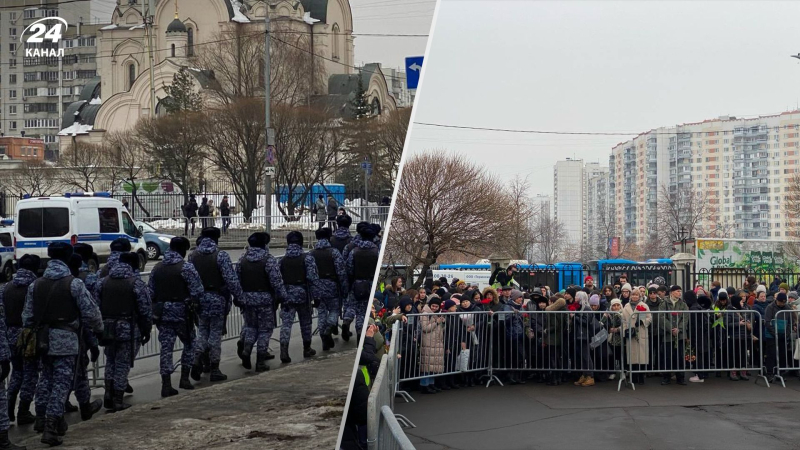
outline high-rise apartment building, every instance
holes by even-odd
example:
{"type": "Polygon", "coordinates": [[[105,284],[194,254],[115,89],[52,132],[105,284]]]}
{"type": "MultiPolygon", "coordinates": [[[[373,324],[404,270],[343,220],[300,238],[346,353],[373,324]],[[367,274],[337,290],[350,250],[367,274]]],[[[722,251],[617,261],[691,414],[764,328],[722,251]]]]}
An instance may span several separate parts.
{"type": "Polygon", "coordinates": [[[584,161],[579,159],[567,159],[562,161],[558,161],[554,167],[554,218],[563,223],[568,243],[572,245],[580,245],[583,236],[584,220],[584,187],[585,183],[584,174],[584,161]]]}
{"type": "Polygon", "coordinates": [[[83,2],[64,3],[27,0],[5,0],[0,15],[0,133],[11,136],[23,136],[44,139],[48,159],[54,158],[58,149],[57,134],[62,124],[62,114],[67,105],[78,99],[82,89],[96,77],[97,35],[98,24],[109,22],[116,4],[115,0],[94,0],[83,2]],[[62,17],[70,25],[57,45],[46,40],[41,44],[22,43],[19,38],[27,26],[44,17],[62,17]],[[26,57],[25,49],[34,45],[38,48],[64,48],[64,57],[26,57]]]}
{"type": "Polygon", "coordinates": [[[706,200],[707,217],[700,228],[717,230],[733,238],[767,239],[785,239],[790,236],[783,213],[785,197],[792,176],[800,167],[800,110],[775,115],[744,119],[726,116],[711,120],[651,130],[614,147],[609,162],[610,207],[614,210],[619,237],[642,244],[655,231],[657,211],[664,192],[699,192],[706,200]]]}
{"type": "Polygon", "coordinates": [[[609,177],[609,167],[599,167],[599,163],[587,163],[584,168],[584,216],[583,243],[588,245],[592,248],[599,248],[609,236],[609,231],[614,229],[610,226],[612,213],[608,205],[610,196],[609,177]]]}

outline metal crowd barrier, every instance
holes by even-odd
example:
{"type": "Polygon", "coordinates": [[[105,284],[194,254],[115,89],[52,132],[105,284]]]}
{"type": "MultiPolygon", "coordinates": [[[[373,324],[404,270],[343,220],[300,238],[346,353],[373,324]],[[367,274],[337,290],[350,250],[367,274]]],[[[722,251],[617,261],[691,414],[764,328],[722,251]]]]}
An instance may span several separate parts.
{"type": "Polygon", "coordinates": [[[776,313],[774,318],[768,323],[764,323],[763,333],[765,337],[766,363],[766,370],[769,375],[773,375],[776,380],[780,381],[781,385],[785,387],[785,376],[789,372],[795,372],[800,370],[800,343],[798,343],[798,311],[792,310],[781,310],[776,313]]]}
{"type": "MultiPolygon", "coordinates": [[[[769,381],[763,368],[764,342],[761,331],[762,316],[755,310],[732,310],[650,311],[640,302],[640,308],[629,306],[618,312],[604,311],[521,311],[419,314],[408,314],[405,321],[397,320],[393,329],[393,344],[388,355],[396,357],[396,393],[408,402],[414,399],[399,387],[399,383],[426,379],[426,385],[435,384],[436,378],[477,372],[488,378],[487,387],[498,378],[498,373],[505,373],[511,380],[536,371],[550,382],[557,382],[563,372],[579,373],[583,378],[606,374],[618,379],[618,392],[624,381],[635,389],[636,380],[646,374],[661,374],[664,381],[675,375],[681,380],[692,372],[703,380],[711,372],[727,372],[731,377],[763,379],[769,388],[769,381]],[[461,349],[471,350],[462,367],[461,349]]],[[[769,347],[765,356],[775,355],[776,379],[782,371],[800,370],[800,343],[797,339],[797,311],[779,312],[774,322],[786,321],[784,340],[775,339],[774,348],[769,347]]]]}
{"type": "Polygon", "coordinates": [[[392,448],[413,449],[413,446],[402,431],[401,423],[406,427],[416,427],[408,419],[401,415],[393,413],[396,384],[396,363],[397,359],[396,348],[397,338],[400,334],[399,324],[395,322],[389,353],[382,356],[379,369],[371,388],[368,399],[367,416],[367,440],[369,449],[373,450],[378,449],[392,448]]]}
{"type": "MultiPolygon", "coordinates": [[[[652,311],[641,311],[638,319],[628,315],[625,322],[626,332],[634,342],[628,345],[634,357],[629,360],[629,374],[660,373],[663,381],[670,381],[673,374],[678,380],[685,379],[687,372],[692,372],[703,380],[708,372],[727,372],[732,377],[748,380],[751,375],[763,379],[768,387],[769,382],[763,371],[763,342],[753,330],[761,324],[761,315],[755,310],[730,310],[652,311]]],[[[635,390],[635,382],[630,383],[635,390]]]]}

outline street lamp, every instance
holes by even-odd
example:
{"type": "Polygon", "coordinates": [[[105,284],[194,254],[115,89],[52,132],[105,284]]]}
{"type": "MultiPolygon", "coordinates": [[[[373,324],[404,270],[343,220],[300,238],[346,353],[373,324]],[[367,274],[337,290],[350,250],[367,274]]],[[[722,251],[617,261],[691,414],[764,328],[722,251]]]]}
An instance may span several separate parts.
{"type": "Polygon", "coordinates": [[[796,54],[798,55],[790,55],[790,57],[798,59],[800,59],[800,53],[796,54]]]}

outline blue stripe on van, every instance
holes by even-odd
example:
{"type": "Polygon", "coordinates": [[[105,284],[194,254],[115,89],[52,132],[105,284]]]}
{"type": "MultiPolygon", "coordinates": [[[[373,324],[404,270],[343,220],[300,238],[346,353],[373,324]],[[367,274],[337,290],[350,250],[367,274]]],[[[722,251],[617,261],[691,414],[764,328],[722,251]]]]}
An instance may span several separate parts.
{"type": "MultiPolygon", "coordinates": [[[[134,243],[138,243],[140,239],[131,237],[125,234],[113,233],[100,233],[96,234],[84,234],[78,235],[78,242],[110,242],[118,238],[125,238],[134,243]]],[[[27,240],[17,241],[16,248],[46,248],[50,243],[57,242],[71,243],[69,239],[57,239],[55,240],[27,240]]]]}

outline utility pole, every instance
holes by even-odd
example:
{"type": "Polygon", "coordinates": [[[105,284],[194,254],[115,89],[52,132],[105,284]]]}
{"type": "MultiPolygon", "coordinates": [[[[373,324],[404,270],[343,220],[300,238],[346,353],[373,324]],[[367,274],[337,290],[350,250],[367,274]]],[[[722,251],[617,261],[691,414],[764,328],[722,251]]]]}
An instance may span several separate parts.
{"type": "Polygon", "coordinates": [[[265,185],[265,215],[266,231],[271,233],[271,224],[272,176],[275,172],[275,140],[274,131],[271,127],[270,114],[270,89],[271,85],[270,66],[270,27],[269,8],[267,8],[265,14],[265,61],[264,78],[265,100],[265,115],[266,139],[266,161],[264,181],[265,185]]]}
{"type": "Polygon", "coordinates": [[[153,34],[154,16],[154,0],[148,0],[148,8],[144,18],[148,44],[149,64],[150,92],[150,116],[154,118],[156,114],[155,110],[156,106],[155,99],[154,65],[153,39],[152,38],[153,34]]]}

